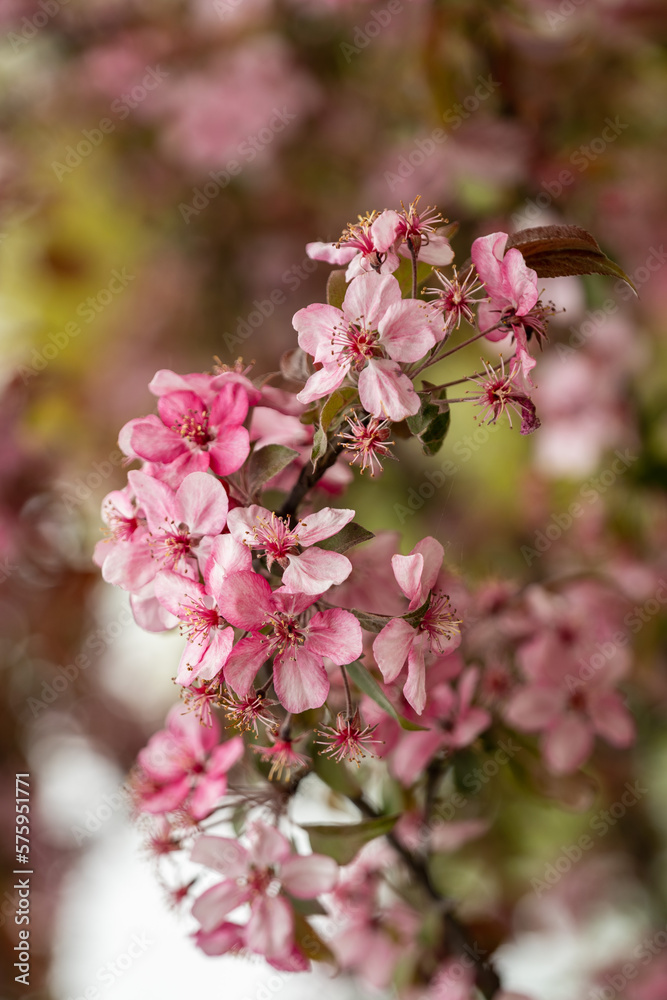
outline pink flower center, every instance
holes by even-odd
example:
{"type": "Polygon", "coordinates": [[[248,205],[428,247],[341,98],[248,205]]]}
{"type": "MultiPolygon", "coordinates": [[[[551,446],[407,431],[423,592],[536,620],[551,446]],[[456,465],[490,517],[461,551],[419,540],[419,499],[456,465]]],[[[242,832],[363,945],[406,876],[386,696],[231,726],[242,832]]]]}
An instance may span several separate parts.
{"type": "Polygon", "coordinates": [[[108,523],[108,531],[109,537],[115,541],[119,541],[130,540],[139,524],[137,517],[134,516],[129,518],[121,514],[112,504],[107,504],[105,511],[108,523]]]}
{"type": "Polygon", "coordinates": [[[289,650],[293,652],[297,646],[302,645],[306,639],[306,634],[296,618],[282,612],[279,612],[268,616],[264,624],[270,625],[273,631],[273,635],[264,637],[263,641],[269,642],[271,653],[283,654],[289,650]]]}
{"type": "Polygon", "coordinates": [[[340,361],[345,364],[350,363],[359,371],[364,367],[368,360],[374,357],[382,356],[382,351],[378,344],[378,331],[373,331],[349,322],[345,328],[335,328],[331,342],[335,352],[340,355],[340,361]]]}
{"type": "Polygon", "coordinates": [[[162,534],[151,539],[154,557],[160,560],[163,568],[175,570],[180,562],[192,555],[192,540],[186,524],[175,525],[174,521],[166,523],[171,524],[172,530],[167,530],[162,534]]]}
{"type": "Polygon", "coordinates": [[[180,422],[175,424],[172,429],[194,445],[203,448],[212,440],[208,424],[208,411],[204,409],[200,412],[191,410],[184,413],[180,422]]]}
{"type": "Polygon", "coordinates": [[[280,888],[280,884],[272,867],[260,868],[251,865],[245,878],[245,883],[255,898],[259,896],[276,896],[280,888]]]}
{"type": "Polygon", "coordinates": [[[207,607],[203,599],[196,599],[189,605],[182,605],[184,617],[181,626],[181,634],[187,635],[188,642],[197,642],[201,645],[208,640],[211,629],[218,627],[221,620],[217,608],[213,607],[207,607]]]}
{"type": "Polygon", "coordinates": [[[294,530],[289,529],[287,521],[272,513],[268,521],[257,517],[257,526],[252,529],[254,537],[253,547],[261,547],[265,549],[266,553],[278,562],[284,561],[288,553],[297,551],[298,545],[298,537],[294,530]]]}
{"type": "Polygon", "coordinates": [[[441,653],[446,652],[447,645],[460,631],[461,620],[455,619],[448,596],[432,594],[430,604],[419,626],[419,630],[429,635],[431,649],[441,653]]]}

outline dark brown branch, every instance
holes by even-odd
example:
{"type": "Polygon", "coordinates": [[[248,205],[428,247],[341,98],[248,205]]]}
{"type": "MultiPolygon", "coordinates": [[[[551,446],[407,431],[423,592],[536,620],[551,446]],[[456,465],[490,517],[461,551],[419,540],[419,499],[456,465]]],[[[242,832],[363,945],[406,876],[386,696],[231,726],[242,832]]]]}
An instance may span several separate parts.
{"type": "Polygon", "coordinates": [[[325,453],[317,462],[315,469],[310,461],[303,467],[297,481],[279,512],[281,517],[289,518],[290,522],[294,522],[299,506],[310,490],[322,477],[329,468],[333,466],[343,449],[343,444],[330,442],[325,453]]]}

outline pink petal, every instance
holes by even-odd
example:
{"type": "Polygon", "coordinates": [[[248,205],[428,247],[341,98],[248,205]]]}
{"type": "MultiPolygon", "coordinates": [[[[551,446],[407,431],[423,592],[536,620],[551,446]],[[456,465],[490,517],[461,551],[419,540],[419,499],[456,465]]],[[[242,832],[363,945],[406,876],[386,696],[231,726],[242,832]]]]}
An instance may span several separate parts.
{"type": "Polygon", "coordinates": [[[373,653],[377,664],[382,673],[385,683],[391,683],[399,675],[408,656],[412,646],[417,637],[416,631],[404,619],[396,618],[390,621],[377,636],[373,643],[373,653]]]}
{"type": "Polygon", "coordinates": [[[327,673],[322,664],[321,657],[311,652],[304,646],[295,650],[294,657],[277,654],[274,664],[274,689],[279,700],[288,712],[297,714],[311,708],[317,708],[324,704],[329,691],[330,683],[327,673]]]}
{"type": "Polygon", "coordinates": [[[176,809],[184,803],[190,791],[190,779],[188,775],[184,775],[178,779],[167,784],[153,792],[141,795],[141,810],[156,815],[163,814],[176,809]]]}
{"type": "Polygon", "coordinates": [[[324,396],[328,395],[341,385],[349,370],[349,364],[334,364],[327,365],[310,376],[303,390],[296,395],[297,400],[302,403],[309,403],[324,396]]]}
{"type": "Polygon", "coordinates": [[[180,670],[177,679],[177,683],[187,686],[195,679],[199,681],[208,681],[217,676],[223,669],[231,652],[234,641],[234,633],[232,628],[213,628],[210,634],[208,642],[200,647],[201,651],[198,660],[193,649],[196,643],[188,643],[191,652],[189,665],[193,667],[187,680],[181,680],[180,670]]]}
{"type": "Polygon", "coordinates": [[[313,547],[296,556],[288,555],[289,564],[283,575],[283,587],[292,592],[313,595],[321,595],[332,586],[342,584],[352,572],[352,565],[345,555],[320,549],[313,547]]]}
{"type": "Polygon", "coordinates": [[[166,427],[170,428],[176,433],[180,435],[178,428],[186,415],[198,418],[201,423],[205,421],[204,415],[206,408],[201,398],[191,391],[187,390],[182,390],[162,395],[158,402],[158,411],[161,419],[166,427]]]}
{"type": "MultiPolygon", "coordinates": [[[[219,596],[227,576],[234,573],[252,570],[252,555],[248,548],[240,543],[230,534],[218,535],[213,541],[210,554],[205,568],[204,579],[209,592],[219,605],[219,596]]],[[[230,517],[233,512],[229,512],[228,519],[228,525],[230,517]]]]}
{"type": "Polygon", "coordinates": [[[244,744],[241,736],[235,736],[214,748],[210,756],[207,766],[207,774],[211,776],[216,776],[225,774],[243,757],[244,751],[244,744]]]}
{"type": "Polygon", "coordinates": [[[379,321],[390,306],[401,301],[400,287],[397,280],[391,275],[380,275],[370,271],[352,280],[348,288],[343,303],[343,312],[346,319],[353,323],[361,320],[369,329],[377,329],[379,321]]]}
{"type": "MultiPolygon", "coordinates": [[[[444,548],[433,536],[426,536],[415,545],[411,552],[423,555],[424,565],[421,582],[421,602],[414,607],[419,607],[426,599],[428,594],[434,587],[438,576],[441,570],[444,557],[444,548]]],[[[410,609],[413,609],[411,604],[410,609]]]]}
{"type": "Polygon", "coordinates": [[[181,515],[180,520],[188,525],[192,534],[211,535],[218,535],[225,527],[228,508],[228,499],[225,489],[215,477],[203,472],[195,472],[186,476],[176,493],[176,499],[181,515]]]}
{"type": "Polygon", "coordinates": [[[243,943],[243,938],[240,927],[234,923],[226,922],[210,932],[199,931],[194,935],[195,943],[207,956],[220,956],[230,951],[239,949],[243,943]]]}
{"type": "Polygon", "coordinates": [[[604,691],[600,693],[591,692],[588,703],[588,709],[590,717],[596,732],[611,744],[618,747],[626,747],[632,744],[636,737],[636,728],[634,720],[618,693],[613,691],[604,691]]]}
{"type": "Polygon", "coordinates": [[[334,243],[314,242],[306,244],[306,252],[309,258],[324,261],[328,263],[342,265],[346,264],[356,256],[358,252],[357,248],[343,246],[339,247],[334,243]]]}
{"type": "Polygon", "coordinates": [[[396,240],[402,227],[402,220],[400,215],[394,210],[384,210],[372,224],[370,228],[370,233],[374,247],[382,253],[387,252],[396,240]]]}
{"type": "Polygon", "coordinates": [[[504,299],[504,292],[502,281],[501,265],[508,236],[506,233],[498,232],[475,240],[472,245],[471,252],[471,257],[479,276],[484,283],[490,295],[495,299],[499,300],[504,299]]]}
{"type": "Polygon", "coordinates": [[[280,874],[281,881],[284,887],[291,895],[301,899],[310,899],[329,891],[333,890],[338,878],[338,866],[332,858],[318,854],[313,854],[307,857],[294,855],[283,864],[280,874]]]}
{"type": "Polygon", "coordinates": [[[239,885],[236,881],[227,880],[212,887],[203,893],[195,902],[191,911],[194,918],[199,921],[204,931],[209,932],[215,930],[223,920],[225,916],[249,900],[251,893],[247,887],[239,885]]]}
{"type": "Polygon", "coordinates": [[[130,605],[135,621],[140,627],[149,632],[160,632],[168,630],[178,625],[178,619],[162,606],[155,596],[153,584],[149,583],[145,588],[137,593],[132,594],[130,598],[130,605]]]}
{"type": "Polygon", "coordinates": [[[482,732],[489,727],[491,720],[490,714],[485,710],[481,708],[474,707],[469,709],[458,718],[450,740],[452,747],[461,748],[470,745],[477,737],[482,732]]]}
{"type": "Polygon", "coordinates": [[[173,491],[164,483],[155,478],[137,470],[131,470],[128,474],[128,480],[146,517],[149,530],[153,533],[160,535],[164,532],[165,524],[177,519],[176,523],[181,520],[180,513],[176,506],[173,491]]]}
{"type": "Polygon", "coordinates": [[[226,441],[231,431],[239,427],[245,421],[249,407],[248,393],[241,384],[234,382],[226,382],[221,384],[210,409],[209,420],[210,427],[214,428],[226,441]]]}
{"type": "Polygon", "coordinates": [[[247,850],[235,839],[209,835],[201,835],[196,840],[191,853],[191,860],[195,862],[220,873],[228,879],[233,880],[243,877],[247,872],[249,855],[247,850]]]}
{"type": "Polygon", "coordinates": [[[436,234],[429,234],[428,243],[422,243],[418,255],[419,261],[436,266],[445,266],[452,262],[454,256],[454,252],[451,247],[447,238],[436,234]]]}
{"type": "Polygon", "coordinates": [[[231,625],[250,630],[260,628],[265,621],[267,616],[275,607],[274,597],[269,584],[264,578],[253,572],[245,571],[228,575],[218,597],[218,605],[223,616],[231,625]]]}
{"type": "Polygon", "coordinates": [[[342,310],[329,305],[318,303],[314,303],[298,311],[293,318],[293,325],[298,334],[298,341],[300,348],[315,358],[316,362],[325,363],[331,360],[331,353],[335,349],[332,345],[332,336],[335,328],[341,325],[343,318],[342,310]]]}
{"type": "Polygon", "coordinates": [[[169,570],[163,570],[158,573],[155,582],[155,595],[163,606],[170,612],[181,620],[188,619],[183,605],[192,605],[195,601],[204,599],[206,593],[202,585],[187,577],[169,570]]]}
{"type": "Polygon", "coordinates": [[[259,520],[270,521],[271,512],[256,503],[245,507],[236,507],[229,512],[227,523],[229,531],[238,544],[252,547],[256,545],[255,529],[259,520]]]}
{"type": "Polygon", "coordinates": [[[188,806],[190,813],[195,820],[201,820],[210,815],[225,795],[227,790],[227,779],[225,775],[215,776],[204,775],[200,777],[188,806]]]}
{"type": "Polygon", "coordinates": [[[408,655],[408,675],[403,690],[406,700],[417,714],[421,715],[426,704],[426,675],[424,655],[428,640],[426,636],[418,635],[410,648],[408,655]]]}
{"type": "Polygon", "coordinates": [[[398,364],[393,360],[371,359],[360,375],[358,384],[360,399],[365,410],[375,416],[397,422],[418,412],[420,405],[420,400],[409,377],[400,371],[398,364]]]}
{"type": "Polygon", "coordinates": [[[247,694],[258,671],[267,658],[266,646],[258,635],[241,639],[232,650],[223,668],[224,678],[227,684],[242,698],[247,694]]]}
{"type": "Polygon", "coordinates": [[[531,310],[538,300],[537,273],[532,269],[528,267],[522,254],[516,247],[507,251],[503,260],[502,269],[503,290],[506,298],[515,303],[517,315],[523,315],[531,310]]]}
{"type": "MultiPolygon", "coordinates": [[[[411,610],[413,603],[413,599],[421,596],[422,592],[421,581],[424,564],[424,559],[421,554],[413,552],[407,556],[397,554],[392,557],[391,562],[395,578],[404,594],[411,600],[411,610]]],[[[414,607],[418,607],[420,603],[415,603],[414,607]]]]}
{"type": "Polygon", "coordinates": [[[130,447],[138,456],[147,460],[167,463],[172,461],[187,450],[187,445],[181,436],[169,426],[165,425],[157,416],[151,415],[145,418],[134,420],[130,437],[130,447]]]}
{"type": "Polygon", "coordinates": [[[554,689],[535,685],[530,685],[520,689],[511,695],[505,709],[504,715],[508,724],[529,732],[541,730],[546,726],[550,725],[562,708],[562,700],[554,689]]]}
{"type": "Polygon", "coordinates": [[[354,518],[356,512],[351,509],[337,509],[326,507],[315,513],[308,515],[299,521],[295,532],[298,542],[303,546],[308,546],[328,538],[336,534],[354,518]]]}
{"type": "Polygon", "coordinates": [[[407,786],[411,785],[419,776],[438,751],[446,743],[443,733],[438,730],[430,730],[426,732],[412,732],[402,733],[402,738],[397,752],[392,755],[390,770],[401,783],[407,786]]]}
{"type": "Polygon", "coordinates": [[[208,454],[210,458],[210,466],[215,475],[226,476],[240,469],[248,456],[250,449],[249,431],[244,427],[240,426],[225,430],[224,436],[215,440],[209,447],[208,454]]]}
{"type": "Polygon", "coordinates": [[[262,896],[252,907],[252,914],[247,926],[245,937],[247,946],[252,950],[268,958],[287,959],[291,953],[294,937],[294,918],[291,908],[285,900],[279,897],[262,896]]]}
{"type": "Polygon", "coordinates": [[[289,843],[285,836],[274,826],[257,820],[252,826],[250,832],[250,838],[252,845],[250,855],[251,861],[259,867],[273,865],[281,865],[292,855],[289,843]]]}
{"type": "Polygon", "coordinates": [[[591,727],[580,717],[573,714],[566,715],[550,730],[543,736],[542,749],[547,767],[555,774],[566,774],[575,771],[588,759],[593,748],[594,739],[591,727]]]}
{"type": "Polygon", "coordinates": [[[393,305],[384,313],[379,323],[380,341],[389,356],[394,360],[402,362],[413,362],[422,358],[435,343],[435,334],[430,324],[430,316],[427,304],[410,300],[404,300],[393,305]]]}
{"type": "Polygon", "coordinates": [[[314,615],[308,624],[308,635],[304,648],[319,656],[326,656],[337,665],[345,665],[351,663],[361,655],[363,643],[362,631],[358,620],[350,612],[340,609],[328,609],[314,615]]]}
{"type": "Polygon", "coordinates": [[[102,568],[102,576],[105,581],[133,593],[137,593],[153,580],[158,570],[158,565],[153,558],[147,539],[136,541],[121,541],[110,547],[102,568]]]}

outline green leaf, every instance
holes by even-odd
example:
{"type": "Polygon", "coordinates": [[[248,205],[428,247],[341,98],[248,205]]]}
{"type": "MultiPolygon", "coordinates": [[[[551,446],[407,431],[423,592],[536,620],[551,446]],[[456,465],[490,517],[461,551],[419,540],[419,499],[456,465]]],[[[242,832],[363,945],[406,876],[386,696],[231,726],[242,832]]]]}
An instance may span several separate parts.
{"type": "Polygon", "coordinates": [[[343,302],[347,289],[347,283],[345,277],[346,271],[341,269],[336,269],[331,272],[327,281],[326,291],[327,303],[339,309],[342,309],[343,302]]]}
{"type": "Polygon", "coordinates": [[[420,393],[422,400],[419,412],[407,418],[407,423],[414,436],[419,436],[424,454],[431,456],[437,453],[441,447],[449,428],[451,419],[449,407],[446,401],[446,390],[441,390],[436,396],[429,392],[420,393]]]}
{"type": "Polygon", "coordinates": [[[334,792],[352,799],[357,798],[361,793],[362,789],[354,777],[354,773],[352,769],[344,766],[321,753],[312,752],[312,768],[317,777],[322,781],[334,792]]]}
{"type": "Polygon", "coordinates": [[[330,551],[342,553],[354,546],[369,540],[375,537],[373,533],[364,528],[356,522],[351,522],[344,526],[337,534],[322,540],[317,543],[317,547],[330,551]]]}
{"type": "Polygon", "coordinates": [[[258,492],[262,486],[288,466],[298,456],[298,452],[282,445],[270,444],[252,453],[248,460],[247,475],[248,490],[252,494],[258,492]]]}
{"type": "Polygon", "coordinates": [[[506,250],[517,248],[522,254],[528,266],[535,270],[539,277],[555,277],[596,273],[618,277],[625,281],[637,293],[633,282],[617,264],[605,255],[592,235],[580,227],[568,225],[564,226],[553,225],[536,227],[522,230],[509,236],[506,246],[506,250]]]}
{"type": "Polygon", "coordinates": [[[374,633],[378,633],[392,620],[390,616],[379,615],[354,609],[349,609],[351,613],[355,616],[365,630],[374,633]]]}
{"type": "Polygon", "coordinates": [[[294,935],[296,943],[305,956],[312,961],[326,962],[335,965],[336,959],[328,946],[302,914],[297,911],[294,915],[294,935]]]}
{"type": "Polygon", "coordinates": [[[342,865],[349,864],[364,845],[377,838],[391,832],[401,815],[397,815],[383,816],[356,823],[336,824],[318,824],[306,825],[302,827],[308,834],[313,852],[327,855],[342,865]]]}
{"type": "Polygon", "coordinates": [[[314,469],[318,460],[323,456],[327,449],[328,443],[328,439],[325,431],[320,426],[315,430],[311,454],[311,459],[314,469]]]}
{"type": "Polygon", "coordinates": [[[285,892],[286,897],[288,898],[294,911],[304,916],[319,915],[325,915],[327,912],[316,899],[298,899],[285,892]]]}
{"type": "Polygon", "coordinates": [[[450,426],[451,418],[451,413],[448,408],[445,412],[440,412],[431,422],[420,438],[424,454],[431,456],[435,455],[441,448],[450,426]]]}
{"type": "Polygon", "coordinates": [[[412,722],[399,714],[381,687],[375,679],[359,660],[345,666],[350,678],[356,686],[373,700],[405,730],[410,731],[423,731],[427,728],[412,722]]]}
{"type": "Polygon", "coordinates": [[[357,395],[357,390],[353,387],[350,386],[336,389],[327,400],[322,409],[320,416],[320,424],[324,431],[328,430],[334,418],[347,403],[357,395]]]}

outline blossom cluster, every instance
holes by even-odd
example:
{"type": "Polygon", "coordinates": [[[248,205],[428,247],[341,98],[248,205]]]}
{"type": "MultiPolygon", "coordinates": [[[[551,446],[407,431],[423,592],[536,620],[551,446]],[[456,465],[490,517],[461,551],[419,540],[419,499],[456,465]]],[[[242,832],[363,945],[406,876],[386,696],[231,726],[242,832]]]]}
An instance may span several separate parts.
{"type": "MultiPolygon", "coordinates": [[[[510,738],[528,761],[512,760],[528,781],[573,774],[590,758],[597,736],[619,748],[633,742],[634,726],[617,687],[629,670],[629,653],[611,642],[622,600],[605,582],[589,580],[523,588],[513,583],[468,584],[445,564],[443,545],[428,535],[402,555],[393,534],[371,532],[356,522],[354,509],[329,505],[351,479],[354,465],[377,475],[394,445],[389,436],[417,436],[428,455],[443,445],[452,402],[473,402],[487,421],[514,410],[525,434],[540,426],[531,397],[534,343],[543,344],[549,308],[540,302],[537,274],[503,232],[474,240],[470,263],[458,273],[443,217],[414,203],[408,209],[373,212],[347,227],[337,242],[308,244],[308,256],[347,268],[331,275],[328,302],[308,305],[293,316],[301,356],[282,359],[286,384],[308,369],[296,392],[255,376],[242,362],[205,373],[158,372],[150,384],[158,413],[132,420],[120,432],[120,446],[132,467],[125,487],[106,496],[102,513],[108,534],[94,554],[105,580],[127,591],[136,623],[153,633],[179,628],[185,641],[175,681],[184,699],[140,754],[130,783],[136,810],[149,825],[149,843],[156,856],[186,849],[201,874],[173,888],[175,900],[191,902],[198,946],[209,955],[243,951],[259,953],[277,969],[308,969],[311,959],[334,962],[378,988],[390,984],[400,956],[410,956],[413,992],[438,1000],[467,930],[441,905],[422,853],[450,853],[489,829],[482,798],[457,819],[435,829],[431,813],[461,759],[486,761],[510,738]],[[360,822],[308,828],[313,854],[296,853],[291,803],[302,780],[311,774],[360,813],[360,822]],[[509,353],[468,376],[434,387],[421,374],[477,340],[500,341],[509,353]],[[401,807],[390,814],[373,802],[346,763],[363,763],[391,782],[401,807]],[[438,964],[424,975],[425,927],[444,920],[438,964]],[[324,940],[317,920],[328,913],[335,927],[324,940]],[[459,346],[449,346],[464,323],[472,332],[459,346]],[[468,384],[467,396],[447,398],[453,384],[468,384]],[[406,899],[395,889],[401,878],[415,884],[406,899]],[[591,669],[581,670],[611,644],[613,652],[591,669]],[[440,288],[428,286],[432,267],[440,288]]],[[[488,961],[471,964],[460,997],[499,995],[500,987],[488,961]]]]}

